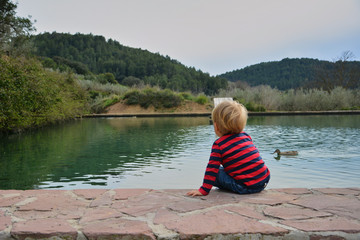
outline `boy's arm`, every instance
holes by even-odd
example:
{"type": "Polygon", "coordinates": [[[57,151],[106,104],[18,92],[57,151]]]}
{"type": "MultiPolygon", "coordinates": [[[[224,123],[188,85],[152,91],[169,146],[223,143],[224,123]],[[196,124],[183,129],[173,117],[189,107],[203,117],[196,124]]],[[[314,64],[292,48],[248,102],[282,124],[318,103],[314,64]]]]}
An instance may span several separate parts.
{"type": "Polygon", "coordinates": [[[209,194],[210,191],[216,180],[216,179],[219,169],[221,162],[221,151],[219,147],[215,142],[212,147],[212,152],[211,150],[210,158],[208,164],[206,168],[205,174],[202,185],[197,191],[204,196],[209,194]]]}

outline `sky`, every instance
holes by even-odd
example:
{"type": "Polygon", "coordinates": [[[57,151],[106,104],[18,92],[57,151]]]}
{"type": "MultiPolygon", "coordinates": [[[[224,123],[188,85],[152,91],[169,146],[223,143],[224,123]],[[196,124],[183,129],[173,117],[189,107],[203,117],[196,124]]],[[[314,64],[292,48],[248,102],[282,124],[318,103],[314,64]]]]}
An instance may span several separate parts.
{"type": "Polygon", "coordinates": [[[69,33],[73,34],[77,33],[101,35],[108,39],[113,39],[126,46],[143,49],[175,59],[187,66],[196,68],[211,75],[216,75],[246,67],[257,63],[282,60],[284,58],[313,58],[321,60],[335,61],[340,58],[345,51],[351,51],[354,57],[350,60],[360,60],[360,0],[217,0],[83,0],[15,0],[18,4],[17,15],[23,17],[31,16],[38,33],[49,32],[69,33]]]}

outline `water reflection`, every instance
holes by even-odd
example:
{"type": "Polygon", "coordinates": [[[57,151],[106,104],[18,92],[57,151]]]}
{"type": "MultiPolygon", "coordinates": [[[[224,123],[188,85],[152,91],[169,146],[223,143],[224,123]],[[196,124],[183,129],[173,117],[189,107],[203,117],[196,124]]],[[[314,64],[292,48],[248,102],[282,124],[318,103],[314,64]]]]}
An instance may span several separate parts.
{"type": "MultiPolygon", "coordinates": [[[[79,120],[71,124],[67,124],[19,136],[3,137],[1,141],[1,166],[0,189],[59,188],[63,187],[68,188],[87,188],[93,186],[108,186],[108,179],[112,178],[114,183],[118,183],[133,171],[137,176],[150,171],[148,170],[138,171],[148,166],[159,168],[165,167],[171,169],[173,165],[180,165],[171,159],[176,158],[185,145],[192,146],[194,145],[190,142],[197,138],[188,138],[201,129],[197,129],[200,125],[208,126],[208,118],[130,118],[128,119],[89,119],[79,120]]],[[[186,152],[180,154],[186,156],[186,152]]]]}
{"type": "MultiPolygon", "coordinates": [[[[200,186],[212,144],[216,137],[207,117],[196,118],[124,118],[102,119],[85,119],[21,135],[0,138],[0,189],[65,188],[63,189],[86,188],[192,188],[200,186]]],[[[360,142],[360,116],[272,116],[270,117],[250,117],[246,131],[250,134],[271,171],[272,175],[269,187],[340,187],[359,186],[360,156],[358,149],[360,142]],[[298,150],[300,155],[292,157],[283,156],[279,158],[273,153],[276,148],[283,150],[298,150]]]]}

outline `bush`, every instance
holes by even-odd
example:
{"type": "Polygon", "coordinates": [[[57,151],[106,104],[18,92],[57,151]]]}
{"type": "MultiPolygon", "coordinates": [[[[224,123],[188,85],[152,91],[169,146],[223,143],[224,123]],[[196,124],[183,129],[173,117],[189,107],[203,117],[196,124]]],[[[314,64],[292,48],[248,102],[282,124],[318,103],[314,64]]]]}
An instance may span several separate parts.
{"type": "Polygon", "coordinates": [[[132,90],[126,93],[124,96],[125,103],[129,105],[139,104],[142,108],[147,108],[152,105],[156,108],[163,108],[161,107],[168,108],[175,107],[180,105],[182,100],[180,96],[170,90],[166,89],[167,90],[157,90],[153,88],[147,88],[141,91],[137,90],[132,90]]]}
{"type": "Polygon", "coordinates": [[[83,89],[87,91],[95,91],[103,93],[107,95],[114,94],[118,95],[122,95],[127,92],[129,88],[119,84],[114,84],[110,83],[102,84],[99,82],[92,80],[88,80],[82,79],[80,78],[84,76],[78,76],[77,78],[77,82],[79,86],[83,89]]]}
{"type": "Polygon", "coordinates": [[[186,92],[183,92],[179,93],[179,96],[184,100],[188,100],[192,101],[194,98],[194,96],[190,93],[186,92]]]}
{"type": "Polygon", "coordinates": [[[106,84],[108,83],[113,84],[117,84],[117,82],[114,75],[111,73],[103,73],[105,74],[100,74],[96,76],[97,81],[102,84],[106,84]]]}
{"type": "Polygon", "coordinates": [[[159,98],[159,102],[160,106],[162,106],[166,108],[176,107],[180,105],[182,101],[180,96],[168,89],[166,89],[158,92],[159,98]]]}
{"type": "Polygon", "coordinates": [[[109,97],[105,98],[104,103],[104,109],[120,101],[120,97],[116,95],[112,95],[109,97]]]}
{"type": "Polygon", "coordinates": [[[10,58],[3,55],[0,59],[0,131],[20,131],[28,128],[40,126],[58,121],[76,117],[85,113],[88,109],[86,100],[87,96],[86,92],[79,87],[72,75],[59,73],[45,70],[40,63],[40,62],[34,59],[16,58],[10,58]]]}
{"type": "Polygon", "coordinates": [[[258,112],[262,112],[266,111],[265,107],[261,105],[253,103],[254,102],[251,102],[247,103],[244,105],[247,109],[249,111],[258,112]]]}
{"type": "Polygon", "coordinates": [[[130,87],[137,86],[144,84],[144,83],[141,79],[131,76],[127,76],[129,77],[125,77],[122,81],[121,84],[125,85],[130,87]]]}
{"type": "Polygon", "coordinates": [[[203,105],[207,103],[208,101],[208,97],[206,95],[202,94],[200,94],[200,95],[196,97],[195,102],[200,104],[203,105]]]}
{"type": "Polygon", "coordinates": [[[90,106],[93,113],[102,113],[108,107],[120,101],[121,100],[120,96],[116,95],[112,95],[103,97],[104,96],[99,95],[99,96],[95,98],[92,102],[90,106]]]}
{"type": "MultiPolygon", "coordinates": [[[[76,82],[80,85],[83,90],[87,91],[89,96],[88,101],[90,107],[91,113],[101,113],[109,106],[121,100],[121,96],[128,91],[128,87],[123,86],[117,83],[113,84],[108,82],[104,84],[100,83],[98,77],[89,75],[87,76],[77,75],[77,80],[76,82]],[[93,80],[86,80],[83,78],[91,79],[93,80]]],[[[112,79],[111,75],[105,74],[109,79],[112,79]]]]}
{"type": "Polygon", "coordinates": [[[133,105],[140,104],[141,94],[139,90],[132,90],[126,93],[125,94],[123,98],[125,101],[126,99],[126,104],[131,105],[133,105]]]}

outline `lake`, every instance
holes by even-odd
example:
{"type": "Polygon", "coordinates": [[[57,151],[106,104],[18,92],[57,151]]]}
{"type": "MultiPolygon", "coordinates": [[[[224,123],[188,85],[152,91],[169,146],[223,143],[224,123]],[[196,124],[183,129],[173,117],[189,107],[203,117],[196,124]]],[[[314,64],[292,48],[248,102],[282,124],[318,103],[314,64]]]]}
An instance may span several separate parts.
{"type": "MultiPolygon", "coordinates": [[[[201,185],[212,144],[216,138],[208,117],[165,117],[161,118],[121,118],[79,119],[71,122],[17,135],[0,136],[0,189],[74,189],[97,188],[151,188],[155,189],[182,188],[190,189],[197,188],[201,185]]],[[[268,188],[303,187],[307,188],[328,187],[360,187],[360,115],[338,115],[322,116],[250,116],[245,131],[250,134],[261,155],[271,172],[271,178],[268,188]],[[277,148],[283,151],[294,150],[300,152],[298,156],[278,158],[273,152],[277,148]]]]}

